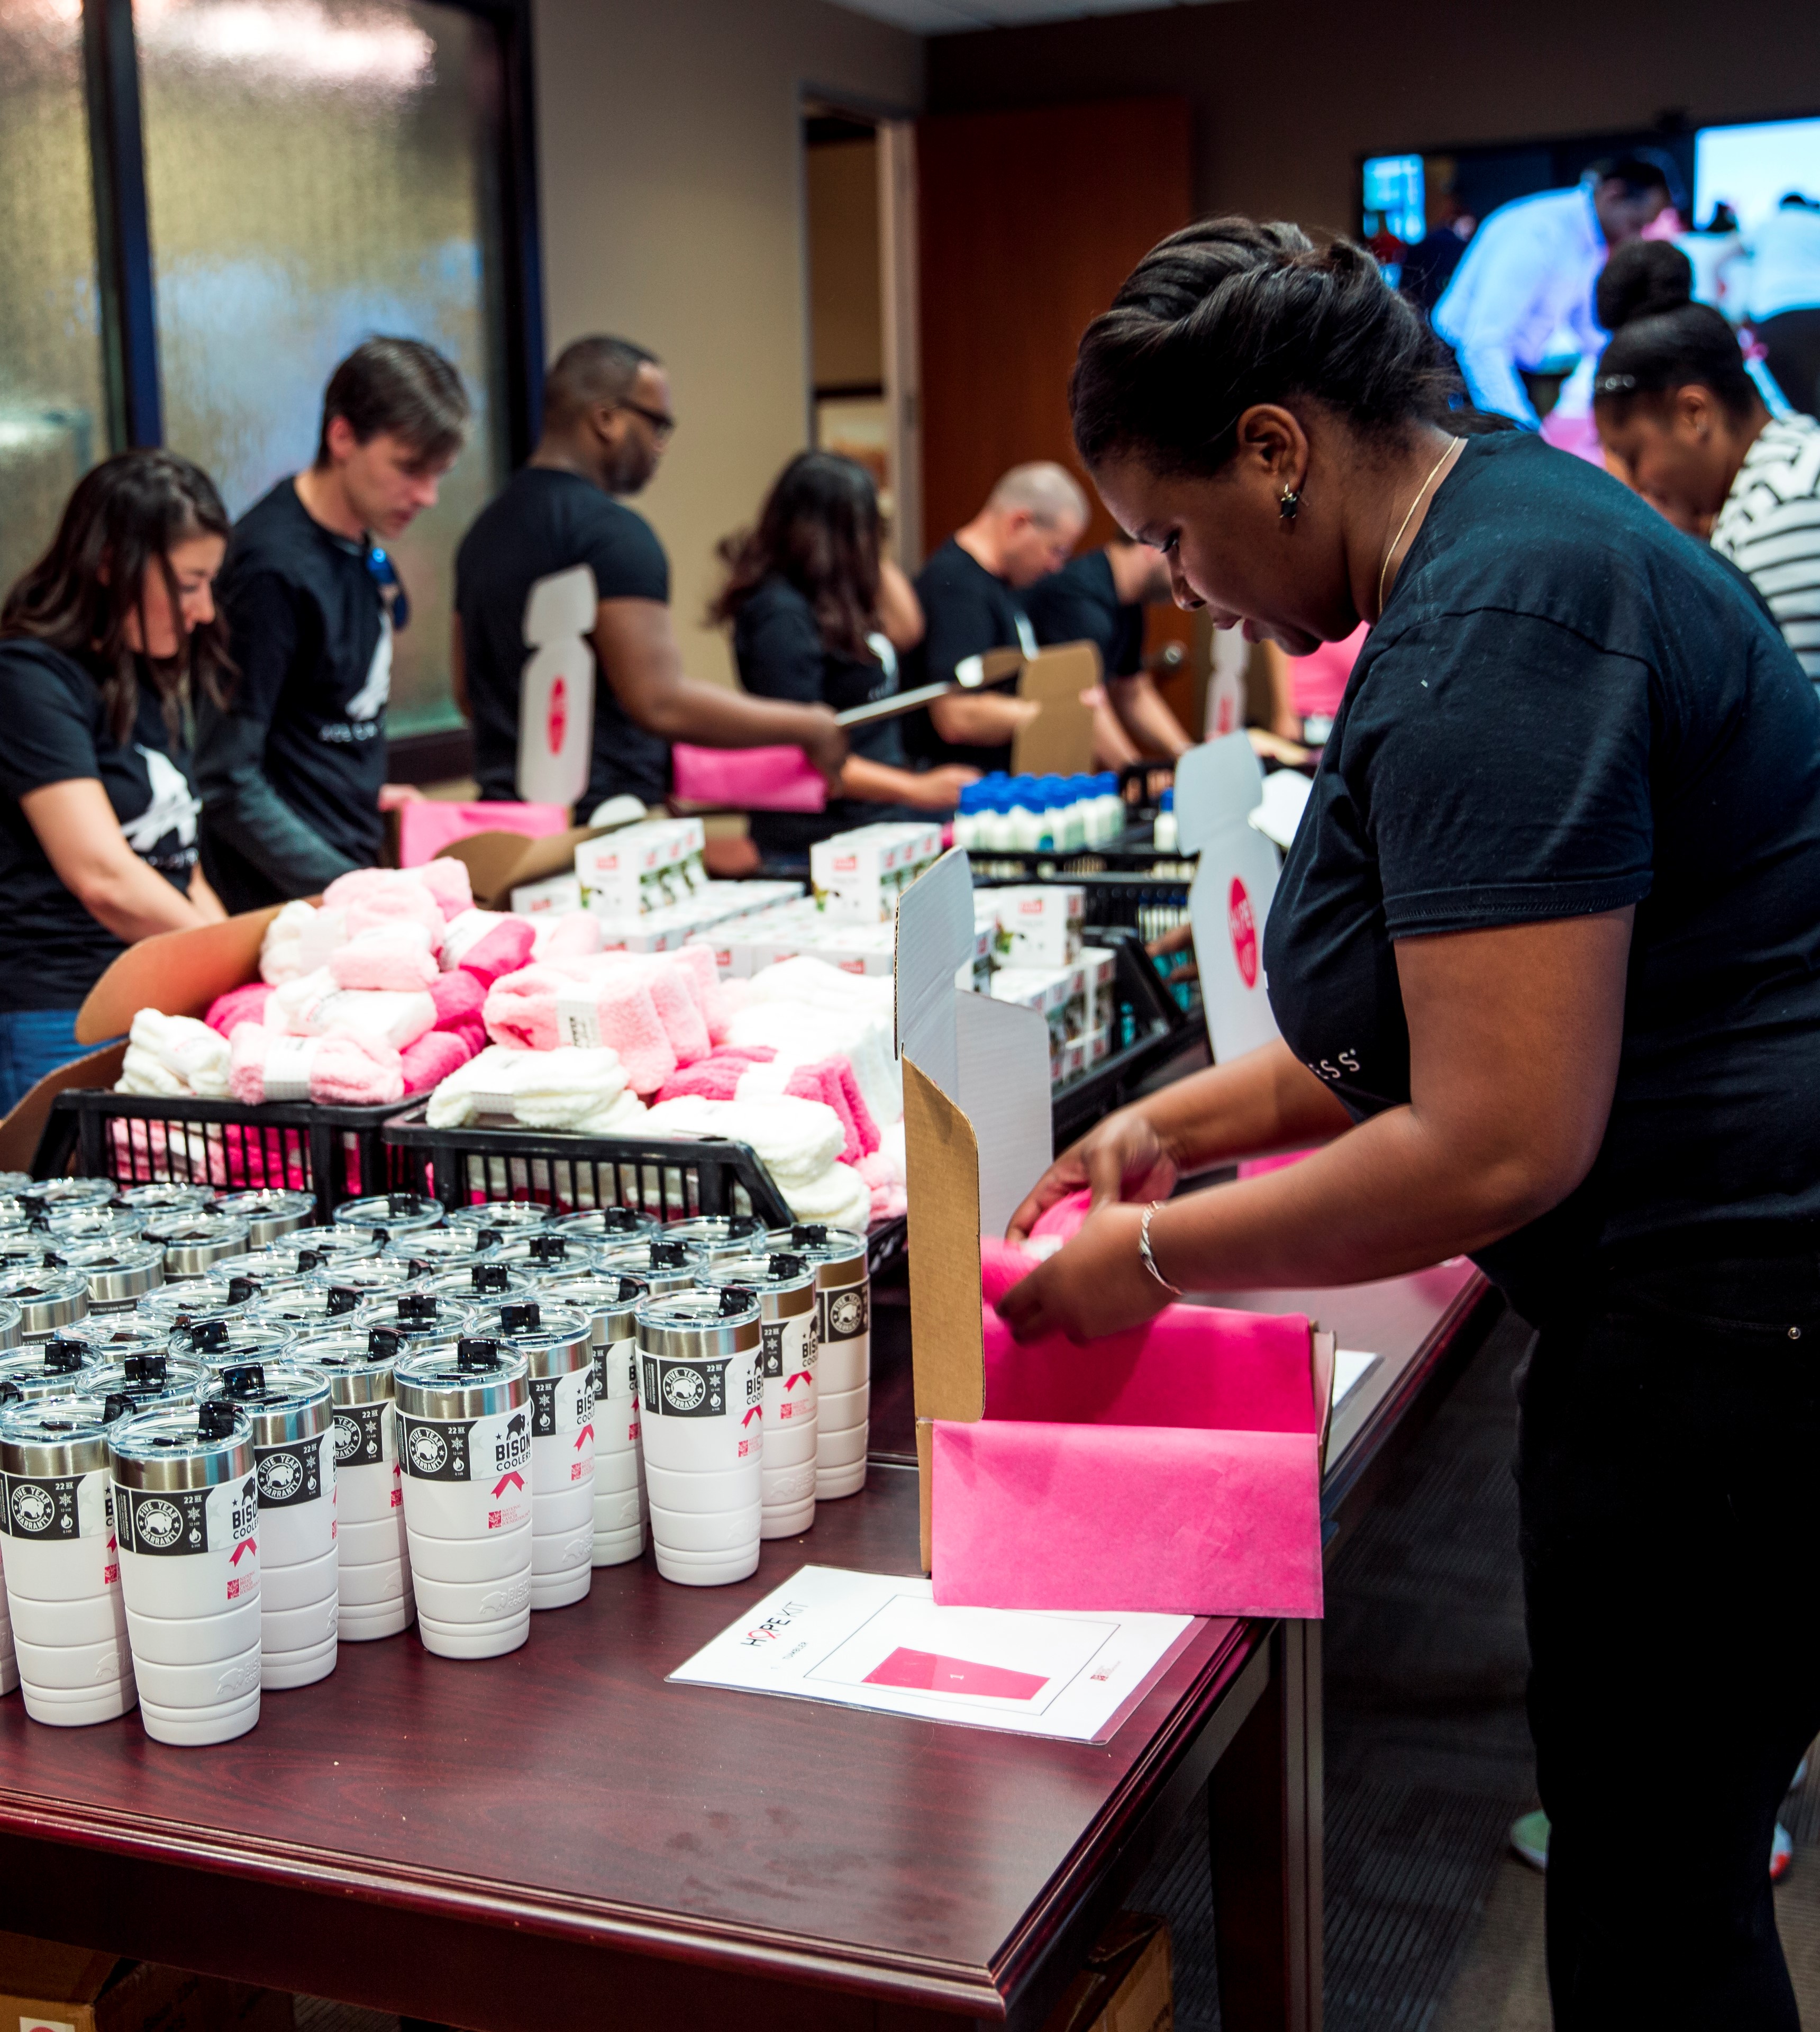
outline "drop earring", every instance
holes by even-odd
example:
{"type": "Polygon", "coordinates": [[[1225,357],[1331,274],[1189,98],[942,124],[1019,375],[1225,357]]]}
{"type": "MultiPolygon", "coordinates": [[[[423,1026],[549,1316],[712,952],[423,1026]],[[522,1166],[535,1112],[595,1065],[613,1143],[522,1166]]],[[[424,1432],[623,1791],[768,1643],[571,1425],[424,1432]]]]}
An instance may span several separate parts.
{"type": "Polygon", "coordinates": [[[1297,516],[1300,503],[1300,493],[1285,484],[1279,499],[1279,513],[1281,519],[1286,523],[1292,523],[1297,516]]]}

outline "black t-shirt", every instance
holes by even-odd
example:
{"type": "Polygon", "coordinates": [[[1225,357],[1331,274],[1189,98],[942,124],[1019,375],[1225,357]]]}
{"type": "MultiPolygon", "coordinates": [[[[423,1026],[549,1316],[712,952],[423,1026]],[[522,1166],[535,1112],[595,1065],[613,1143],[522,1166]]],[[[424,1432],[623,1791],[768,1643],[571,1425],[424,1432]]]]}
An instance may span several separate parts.
{"type": "Polygon", "coordinates": [[[231,911],[312,893],[341,872],[377,863],[385,837],[377,799],[386,772],[386,708],[390,690],[393,626],[378,581],[367,567],[367,546],[330,532],[308,514],[289,477],[278,484],[234,525],[217,590],[237,669],[226,712],[199,704],[196,767],[204,803],[203,843],[205,871],[231,911]]]}
{"type": "Polygon", "coordinates": [[[84,778],[99,780],[131,847],[179,889],[186,891],[196,860],[198,802],[189,778],[187,756],[173,746],[155,693],[142,678],[132,739],[117,743],[106,720],[97,673],[76,658],[35,640],[13,639],[0,643],[0,1005],[7,1010],[74,1009],[124,947],[61,882],[21,807],[21,797],[48,785],[84,778]]]}
{"type": "Polygon", "coordinates": [[[1478,1254],[1531,1317],[1555,1311],[1602,1249],[1706,1223],[1820,1218],[1820,702],[1763,608],[1736,572],[1590,465],[1518,433],[1470,439],[1437,495],[1352,674],[1269,916],[1265,952],[1273,1007],[1289,1044],[1359,1118],[1409,1100],[1409,1044],[1393,946],[1398,938],[1636,908],[1618,1082],[1602,1149],[1589,1178],[1556,1210],[1478,1254]]]}
{"type": "MultiPolygon", "coordinates": [[[[516,801],[521,674],[533,652],[524,633],[527,603],[539,582],[583,566],[592,573],[595,603],[628,598],[668,603],[668,562],[658,540],[643,518],[577,473],[526,466],[476,518],[457,552],[456,603],[463,632],[467,684],[473,720],[476,774],[484,797],[516,801]]],[[[628,718],[603,674],[597,670],[591,777],[576,809],[584,819],[602,801],[623,793],[655,804],[667,795],[670,779],[669,744],[628,718]]]]}
{"type": "MultiPolygon", "coordinates": [[[[824,703],[837,712],[893,695],[899,688],[895,658],[852,657],[826,647],[808,598],[782,577],[773,575],[755,587],[735,618],[733,645],[741,684],[754,695],[792,702],[824,703]]],[[[821,813],[752,812],[751,837],[766,856],[801,855],[813,842],[845,830],[898,816],[900,808],[866,800],[833,798],[821,813]]],[[[852,753],[885,766],[907,770],[900,722],[893,720],[851,730],[848,745],[852,753]]]]}
{"type": "MultiPolygon", "coordinates": [[[[1034,654],[1037,642],[1020,596],[1005,580],[986,570],[951,536],[927,560],[914,582],[927,624],[925,637],[919,648],[918,684],[953,682],[957,665],[964,659],[999,648],[1022,647],[1027,655],[1034,654]]],[[[985,772],[1009,769],[1011,744],[988,746],[951,744],[942,740],[926,708],[906,715],[902,723],[906,751],[919,767],[966,764],[985,772]]]]}
{"type": "Polygon", "coordinates": [[[1026,589],[1022,596],[1039,644],[1046,646],[1083,641],[1092,641],[1100,650],[1105,675],[1115,678],[1136,674],[1141,667],[1145,628],[1143,606],[1119,602],[1110,559],[1103,547],[1072,558],[1060,571],[1046,576],[1026,589]]]}

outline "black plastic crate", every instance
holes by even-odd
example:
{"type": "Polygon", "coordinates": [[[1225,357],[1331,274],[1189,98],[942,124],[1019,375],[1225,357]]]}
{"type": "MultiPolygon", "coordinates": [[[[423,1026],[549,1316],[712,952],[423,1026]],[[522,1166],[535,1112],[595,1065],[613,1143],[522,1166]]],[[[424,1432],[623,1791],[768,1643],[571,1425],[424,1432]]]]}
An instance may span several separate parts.
{"type": "Polygon", "coordinates": [[[381,1131],[408,1101],[367,1107],[340,1107],[306,1102],[275,1102],[253,1107],[233,1101],[137,1096],[104,1089],[68,1089],[56,1096],[33,1163],[34,1175],[47,1178],[73,1171],[127,1184],[171,1180],[206,1184],[221,1191],[262,1186],[312,1191],[323,1221],[345,1199],[399,1188],[401,1182],[381,1131]]]}

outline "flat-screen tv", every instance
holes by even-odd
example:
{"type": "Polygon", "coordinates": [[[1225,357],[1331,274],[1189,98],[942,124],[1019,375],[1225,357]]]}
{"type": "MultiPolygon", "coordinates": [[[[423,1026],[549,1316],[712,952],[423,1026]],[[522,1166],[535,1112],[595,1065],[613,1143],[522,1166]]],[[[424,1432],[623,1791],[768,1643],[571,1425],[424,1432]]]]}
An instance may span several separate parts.
{"type": "Polygon", "coordinates": [[[1695,222],[1706,226],[1720,205],[1729,207],[1746,232],[1777,207],[1784,195],[1796,191],[1811,200],[1820,200],[1820,117],[1713,126],[1699,129],[1695,135],[1693,176],[1695,222]]]}

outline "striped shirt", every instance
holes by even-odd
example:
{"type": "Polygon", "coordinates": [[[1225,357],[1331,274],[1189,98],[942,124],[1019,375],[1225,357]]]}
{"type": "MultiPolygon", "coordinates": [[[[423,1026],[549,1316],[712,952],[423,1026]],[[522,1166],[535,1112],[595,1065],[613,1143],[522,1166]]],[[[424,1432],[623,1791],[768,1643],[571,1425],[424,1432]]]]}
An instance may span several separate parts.
{"type": "Polygon", "coordinates": [[[1711,546],[1747,574],[1767,603],[1784,635],[1808,676],[1820,684],[1820,424],[1803,414],[1770,421],[1750,448],[1711,531],[1711,546]]]}

